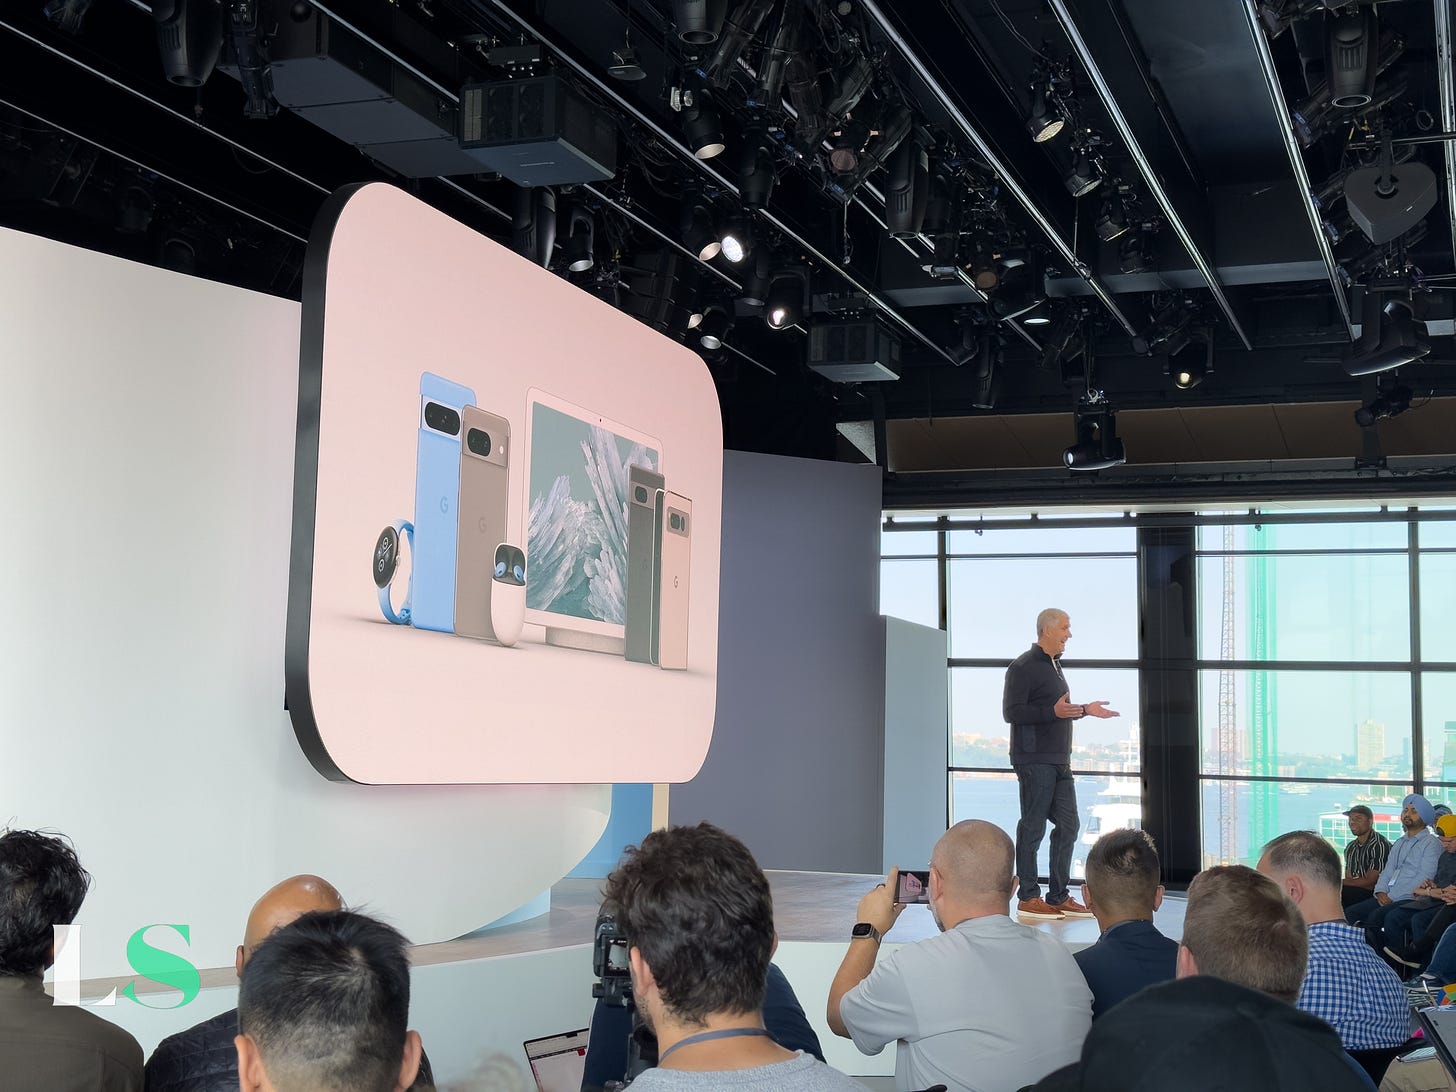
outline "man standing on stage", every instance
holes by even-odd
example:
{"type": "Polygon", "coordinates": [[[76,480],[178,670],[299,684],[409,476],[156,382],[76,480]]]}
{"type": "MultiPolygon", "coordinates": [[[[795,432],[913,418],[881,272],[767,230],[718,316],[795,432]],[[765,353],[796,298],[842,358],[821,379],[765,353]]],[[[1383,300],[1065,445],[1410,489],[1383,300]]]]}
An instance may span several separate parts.
{"type": "Polygon", "coordinates": [[[1074,782],[1070,769],[1072,722],[1085,716],[1105,718],[1120,716],[1102,701],[1073,705],[1059,660],[1071,635],[1069,614],[1050,607],[1037,616],[1037,642],[1009,666],[1003,694],[1003,717],[1010,726],[1010,760],[1018,779],[1021,815],[1016,834],[1016,869],[1020,878],[1017,913],[1029,918],[1093,917],[1089,910],[1070,896],[1068,885],[1073,848],[1079,828],[1074,782]],[[1049,818],[1053,825],[1050,848],[1050,883],[1045,901],[1041,897],[1036,858],[1049,818]]]}

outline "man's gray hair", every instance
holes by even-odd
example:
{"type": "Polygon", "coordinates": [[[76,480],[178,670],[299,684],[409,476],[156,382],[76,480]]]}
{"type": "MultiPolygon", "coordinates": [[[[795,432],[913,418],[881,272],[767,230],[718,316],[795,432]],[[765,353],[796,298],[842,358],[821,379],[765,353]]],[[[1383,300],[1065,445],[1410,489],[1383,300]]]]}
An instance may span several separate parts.
{"type": "Polygon", "coordinates": [[[1046,608],[1039,613],[1036,620],[1037,637],[1039,638],[1052,626],[1061,622],[1069,617],[1066,611],[1056,608],[1046,608]]]}

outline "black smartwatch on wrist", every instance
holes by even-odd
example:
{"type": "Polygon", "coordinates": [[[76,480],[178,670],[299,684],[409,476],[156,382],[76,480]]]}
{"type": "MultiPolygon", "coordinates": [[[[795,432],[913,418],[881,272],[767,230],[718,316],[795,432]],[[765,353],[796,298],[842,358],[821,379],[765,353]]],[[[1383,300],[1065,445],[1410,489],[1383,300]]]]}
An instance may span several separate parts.
{"type": "Polygon", "coordinates": [[[851,939],[871,938],[877,942],[881,941],[881,933],[872,924],[865,922],[861,922],[854,925],[851,934],[851,939]]]}

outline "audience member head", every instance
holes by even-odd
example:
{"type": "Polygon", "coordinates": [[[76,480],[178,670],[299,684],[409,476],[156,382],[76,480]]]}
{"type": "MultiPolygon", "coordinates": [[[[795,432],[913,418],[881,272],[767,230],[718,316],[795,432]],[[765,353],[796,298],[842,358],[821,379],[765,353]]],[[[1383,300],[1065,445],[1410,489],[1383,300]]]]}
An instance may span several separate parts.
{"type": "Polygon", "coordinates": [[[950,929],[971,918],[1008,913],[1009,901],[1015,886],[1013,844],[1005,832],[993,824],[979,820],[964,820],[951,827],[937,842],[932,851],[930,875],[930,907],[937,923],[943,929],[950,929]]]}
{"type": "Polygon", "coordinates": [[[1322,1092],[1357,1092],[1371,1085],[1346,1053],[1336,1032],[1320,1018],[1239,985],[1204,975],[1153,985],[1122,1002],[1095,1021],[1083,1045],[1080,1062],[1051,1074],[1033,1087],[1032,1092],[1163,1092],[1174,1088],[1182,1092],[1278,1092],[1288,1089],[1318,1089],[1322,1092]]]}
{"type": "Polygon", "coordinates": [[[1104,835],[1095,843],[1086,860],[1084,890],[1086,902],[1104,929],[1120,921],[1152,919],[1153,913],[1162,902],[1164,890],[1160,882],[1160,864],[1154,840],[1146,832],[1136,829],[1119,829],[1104,835]]]}
{"type": "Polygon", "coordinates": [[[242,1090],[249,1092],[397,1092],[410,1086],[419,1067],[421,1048],[418,1033],[407,1030],[410,972],[406,939],[391,927],[355,912],[308,912],[266,938],[250,956],[242,974],[239,997],[237,1051],[242,1090]]]}
{"type": "Polygon", "coordinates": [[[246,923],[244,940],[237,950],[235,958],[235,970],[241,978],[244,965],[261,943],[277,930],[291,923],[303,914],[316,911],[337,911],[345,908],[342,898],[332,884],[316,875],[302,874],[285,879],[264,893],[253,906],[246,923]]]}
{"type": "Polygon", "coordinates": [[[704,823],[653,831],[636,847],[628,847],[617,869],[607,878],[603,900],[614,908],[618,928],[628,940],[635,999],[645,1018],[661,1035],[663,1019],[685,1027],[701,1027],[716,1015],[756,1015],[762,1009],[769,963],[776,944],[771,893],[767,879],[744,843],[714,825],[704,823]]]}
{"type": "Polygon", "coordinates": [[[1436,834],[1442,841],[1445,852],[1456,852],[1456,815],[1447,814],[1437,817],[1434,827],[1436,834]]]}
{"type": "Polygon", "coordinates": [[[1256,870],[1269,878],[1295,903],[1306,923],[1343,919],[1343,909],[1341,904],[1342,864],[1338,853],[1321,836],[1309,831],[1293,831],[1272,839],[1264,848],[1256,870]]]}
{"type": "Polygon", "coordinates": [[[1307,929],[1297,907],[1271,879],[1243,865],[1212,867],[1195,876],[1188,889],[1183,935],[1177,963],[1177,976],[1210,975],[1254,989],[1291,1003],[1297,998],[1305,973],[1307,954],[1307,929]]]}
{"type": "Polygon", "coordinates": [[[0,835],[0,976],[38,976],[54,962],[53,925],[71,925],[79,911],[92,881],[66,838],[24,830],[12,830],[0,835]]]}
{"type": "Polygon", "coordinates": [[[1434,808],[1423,795],[1412,793],[1404,798],[1401,815],[1402,827],[1407,834],[1417,833],[1434,824],[1436,820],[1434,808]]]}
{"type": "Polygon", "coordinates": [[[1343,813],[1346,817],[1350,833],[1357,838],[1362,837],[1372,830],[1373,822],[1373,813],[1367,805],[1355,805],[1343,813]]]}

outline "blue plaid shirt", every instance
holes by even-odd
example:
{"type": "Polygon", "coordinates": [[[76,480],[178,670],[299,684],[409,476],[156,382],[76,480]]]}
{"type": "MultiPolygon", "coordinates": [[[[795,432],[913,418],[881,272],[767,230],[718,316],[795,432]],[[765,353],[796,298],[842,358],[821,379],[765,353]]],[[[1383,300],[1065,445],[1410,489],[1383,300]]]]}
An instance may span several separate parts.
{"type": "Polygon", "coordinates": [[[1405,989],[1395,972],[1381,960],[1365,940],[1363,930],[1338,921],[1314,923],[1308,927],[1309,951],[1307,969],[1296,1006],[1325,1020],[1335,1029],[1347,1051],[1396,1047],[1410,1038],[1410,1014],[1405,989]]]}

